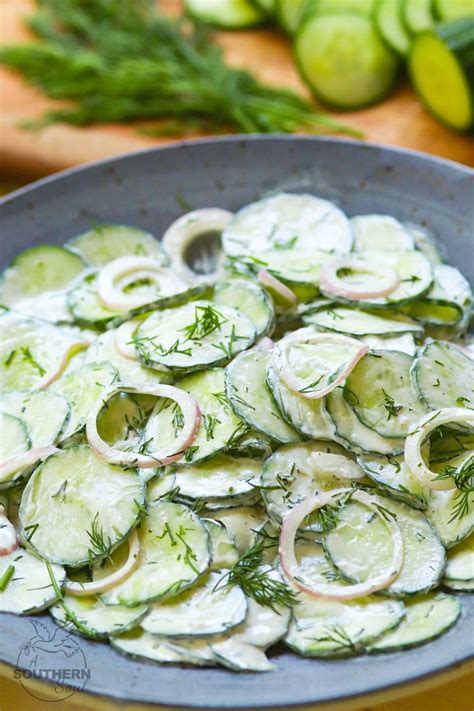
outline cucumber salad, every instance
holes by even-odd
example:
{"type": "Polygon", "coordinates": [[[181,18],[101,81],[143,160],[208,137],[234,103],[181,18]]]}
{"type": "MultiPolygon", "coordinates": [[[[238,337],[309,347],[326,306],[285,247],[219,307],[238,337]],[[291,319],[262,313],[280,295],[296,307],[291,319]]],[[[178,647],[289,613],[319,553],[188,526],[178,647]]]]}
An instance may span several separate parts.
{"type": "Polygon", "coordinates": [[[138,228],[110,224],[97,226],[59,246],[37,245],[19,254],[1,275],[0,416],[2,430],[0,474],[0,612],[22,615],[46,612],[71,633],[109,642],[117,652],[162,663],[220,665],[236,671],[266,671],[275,668],[266,652],[279,641],[304,657],[338,657],[397,651],[428,642],[462,621],[462,593],[474,592],[474,346],[468,333],[473,305],[471,287],[459,270],[444,262],[430,233],[382,213],[348,217],[333,203],[309,194],[278,193],[231,212],[218,208],[197,209],[177,219],[159,239],[138,228]]]}

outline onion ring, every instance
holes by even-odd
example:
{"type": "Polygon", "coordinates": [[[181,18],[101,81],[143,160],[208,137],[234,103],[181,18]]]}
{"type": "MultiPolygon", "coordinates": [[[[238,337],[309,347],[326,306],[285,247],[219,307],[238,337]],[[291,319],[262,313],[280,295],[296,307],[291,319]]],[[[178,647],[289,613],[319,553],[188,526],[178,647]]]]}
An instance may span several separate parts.
{"type": "Polygon", "coordinates": [[[280,536],[279,554],[282,567],[286,576],[294,587],[315,597],[336,600],[347,600],[366,596],[388,587],[398,576],[402,568],[404,557],[404,546],[402,534],[396,521],[391,518],[380,517],[389,529],[392,536],[394,551],[387,569],[371,580],[361,583],[344,586],[337,586],[326,584],[306,584],[299,574],[299,568],[295,553],[295,539],[297,531],[306,516],[328,504],[337,502],[337,498],[346,495],[350,495],[351,500],[358,501],[378,513],[377,501],[364,491],[350,488],[345,488],[322,493],[307,498],[287,513],[284,519],[280,536]]]}
{"type": "Polygon", "coordinates": [[[355,300],[377,298],[389,295],[397,288],[400,283],[400,278],[394,269],[383,265],[371,263],[369,266],[366,261],[347,256],[329,262],[321,266],[320,277],[320,285],[323,289],[331,294],[350,300],[355,300]],[[348,284],[343,279],[338,276],[337,272],[345,267],[349,269],[371,271],[382,277],[382,286],[372,289],[348,284]]]}
{"type": "Polygon", "coordinates": [[[339,386],[347,377],[358,362],[369,350],[369,346],[349,337],[338,334],[324,333],[316,333],[311,329],[303,328],[285,337],[276,345],[275,354],[275,364],[280,377],[289,388],[301,396],[310,399],[321,398],[339,386]],[[288,350],[299,342],[303,343],[326,344],[345,345],[358,348],[356,352],[346,363],[339,373],[327,386],[304,392],[305,388],[300,378],[293,373],[289,365],[288,350]]]}
{"type": "Polygon", "coordinates": [[[0,506],[0,557],[11,553],[18,548],[18,537],[15,528],[6,515],[5,509],[1,503],[0,506]]]}
{"type": "Polygon", "coordinates": [[[90,342],[85,340],[77,340],[79,341],[72,342],[66,349],[58,366],[54,372],[47,372],[35,387],[40,390],[44,390],[60,377],[64,371],[67,365],[69,360],[75,352],[89,347],[90,342]]]}
{"type": "Polygon", "coordinates": [[[137,566],[139,560],[140,544],[137,532],[133,530],[128,540],[129,550],[127,559],[123,566],[110,575],[99,580],[83,583],[66,580],[64,587],[65,592],[70,595],[76,597],[83,597],[98,594],[106,591],[117,585],[129,576],[137,566]]]}
{"type": "Polygon", "coordinates": [[[121,312],[140,307],[149,302],[150,298],[138,293],[125,293],[124,289],[136,281],[145,278],[154,282],[159,285],[159,277],[163,270],[163,264],[151,258],[138,256],[123,256],[105,265],[99,273],[97,280],[97,290],[99,299],[104,306],[113,311],[121,312]]]}
{"type": "Polygon", "coordinates": [[[44,460],[52,454],[59,450],[53,446],[43,446],[45,447],[34,448],[13,457],[5,461],[0,464],[0,482],[4,481],[13,474],[29,468],[33,466],[37,463],[44,460]]]}
{"type": "Polygon", "coordinates": [[[131,320],[125,322],[119,326],[115,333],[115,345],[119,353],[124,357],[133,361],[138,361],[138,355],[134,346],[131,342],[133,335],[137,328],[140,322],[139,320],[131,320]]]}
{"type": "Polygon", "coordinates": [[[89,444],[101,458],[111,464],[122,466],[131,466],[141,468],[152,468],[164,466],[181,458],[183,451],[189,447],[196,437],[200,426],[201,416],[198,404],[187,392],[173,386],[161,384],[154,386],[133,387],[125,386],[116,386],[109,390],[98,399],[88,416],[86,424],[86,433],[89,444]],[[122,392],[136,394],[145,394],[170,399],[176,402],[181,409],[184,421],[180,436],[169,449],[144,454],[137,452],[128,452],[117,449],[105,442],[98,433],[97,420],[100,412],[109,399],[122,392]]]}
{"type": "Polygon", "coordinates": [[[282,282],[267,271],[262,269],[258,272],[257,277],[258,281],[264,286],[275,292],[285,301],[289,304],[294,305],[298,302],[297,297],[291,289],[290,289],[282,282]]]}
{"type": "Polygon", "coordinates": [[[411,472],[419,481],[423,485],[430,489],[437,490],[450,490],[456,488],[455,479],[436,479],[437,475],[431,471],[424,461],[421,452],[422,445],[428,435],[439,426],[454,423],[467,423],[474,426],[474,409],[450,407],[428,413],[419,422],[413,431],[408,434],[405,443],[404,455],[406,464],[411,472]]]}

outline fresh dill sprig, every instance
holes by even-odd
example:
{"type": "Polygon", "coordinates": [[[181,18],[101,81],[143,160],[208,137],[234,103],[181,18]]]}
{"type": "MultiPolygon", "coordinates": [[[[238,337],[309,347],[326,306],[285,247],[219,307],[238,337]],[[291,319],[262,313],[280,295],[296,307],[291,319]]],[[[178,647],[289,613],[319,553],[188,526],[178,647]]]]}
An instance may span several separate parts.
{"type": "Polygon", "coordinates": [[[474,504],[474,456],[470,456],[459,468],[452,465],[447,465],[433,480],[442,480],[452,478],[458,491],[455,495],[449,524],[468,515],[471,505],[474,504]]]}
{"type": "Polygon", "coordinates": [[[18,356],[25,362],[29,364],[34,370],[36,370],[40,377],[46,374],[46,371],[41,365],[34,357],[31,352],[30,348],[28,346],[24,346],[17,350],[12,350],[9,354],[7,358],[4,362],[4,367],[9,367],[18,356]]]}
{"type": "Polygon", "coordinates": [[[387,415],[387,419],[389,420],[393,417],[397,416],[398,412],[404,407],[401,405],[396,405],[393,397],[386,393],[385,389],[381,388],[384,395],[383,405],[388,414],[387,415]]]}
{"type": "MultiPolygon", "coordinates": [[[[41,0],[39,10],[26,22],[38,41],[5,47],[0,53],[0,62],[23,75],[26,80],[51,98],[72,100],[72,105],[47,112],[40,123],[62,122],[77,125],[105,122],[126,122],[143,119],[174,120],[177,132],[196,129],[217,132],[233,130],[245,133],[295,132],[304,128],[310,131],[338,131],[361,137],[360,133],[341,124],[327,115],[315,113],[308,102],[291,91],[262,84],[249,72],[229,67],[205,27],[188,19],[170,19],[157,12],[152,0],[41,0]]],[[[149,134],[164,130],[161,124],[145,128],[149,134]]]]}
{"type": "Polygon", "coordinates": [[[225,316],[211,305],[204,306],[195,306],[194,321],[182,329],[187,340],[199,341],[217,330],[228,320],[225,316]]]}
{"type": "Polygon", "coordinates": [[[48,560],[45,559],[45,563],[51,583],[57,598],[57,604],[59,604],[64,611],[65,619],[76,627],[80,631],[88,637],[91,636],[90,629],[83,624],[76,615],[67,605],[64,600],[62,592],[54,575],[51,564],[48,560]]]}
{"type": "Polygon", "coordinates": [[[99,523],[99,515],[97,511],[91,524],[91,530],[86,532],[89,538],[91,546],[89,550],[89,558],[100,556],[111,561],[111,555],[112,543],[110,537],[105,537],[103,530],[99,523]]]}
{"type": "Polygon", "coordinates": [[[357,653],[357,647],[344,628],[339,624],[335,623],[325,629],[322,636],[312,638],[313,641],[319,643],[328,643],[334,646],[336,649],[341,651],[345,649],[349,652],[357,653]]]}

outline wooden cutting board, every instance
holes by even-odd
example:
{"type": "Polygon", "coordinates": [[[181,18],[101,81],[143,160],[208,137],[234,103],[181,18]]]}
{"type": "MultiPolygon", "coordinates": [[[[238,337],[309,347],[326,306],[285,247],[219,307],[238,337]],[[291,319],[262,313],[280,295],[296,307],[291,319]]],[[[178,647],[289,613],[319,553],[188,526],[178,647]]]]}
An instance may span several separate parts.
{"type": "MultiPolygon", "coordinates": [[[[79,164],[179,139],[179,136],[163,139],[154,139],[138,134],[134,128],[116,125],[96,125],[85,128],[77,128],[65,125],[54,125],[41,130],[27,130],[18,126],[23,120],[40,117],[44,110],[55,104],[24,83],[18,75],[0,67],[0,93],[2,104],[0,123],[0,158],[3,174],[34,178],[79,164]]],[[[343,121],[363,131],[367,140],[422,151],[474,166],[474,147],[472,138],[450,132],[427,114],[408,85],[402,81],[395,93],[382,103],[374,107],[360,111],[335,115],[343,121]]],[[[250,31],[218,34],[218,40],[231,64],[253,70],[261,79],[283,87],[291,87],[308,97],[308,91],[299,78],[291,57],[291,49],[287,39],[273,29],[258,29],[250,31]]],[[[32,10],[33,0],[0,0],[1,43],[9,43],[29,39],[21,20],[32,10]]],[[[172,12],[180,11],[179,0],[162,0],[160,6],[172,12]]]]}

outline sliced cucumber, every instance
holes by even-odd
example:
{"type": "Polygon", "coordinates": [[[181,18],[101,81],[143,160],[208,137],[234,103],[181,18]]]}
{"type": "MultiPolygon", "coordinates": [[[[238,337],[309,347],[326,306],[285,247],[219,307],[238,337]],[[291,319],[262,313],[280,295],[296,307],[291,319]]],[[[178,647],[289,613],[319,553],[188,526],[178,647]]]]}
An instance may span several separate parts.
{"type": "Polygon", "coordinates": [[[461,613],[461,606],[459,602],[454,596],[450,596],[439,593],[431,594],[412,600],[407,600],[405,608],[405,615],[396,629],[386,634],[374,643],[369,646],[368,651],[375,652],[392,652],[404,650],[430,641],[443,634],[456,623],[461,613]]]}
{"type": "Polygon", "coordinates": [[[427,505],[427,500],[430,492],[423,488],[418,480],[413,475],[405,463],[403,455],[389,457],[385,456],[381,456],[362,454],[358,456],[357,461],[371,479],[389,495],[418,509],[425,509],[427,505]]]}
{"type": "Polygon", "coordinates": [[[364,311],[342,306],[336,306],[329,309],[322,309],[303,316],[304,322],[324,331],[333,331],[339,333],[351,335],[358,337],[369,335],[393,336],[397,334],[409,333],[422,334],[424,329],[411,319],[393,314],[388,315],[378,312],[364,311]]]}
{"type": "MultiPolygon", "coordinates": [[[[26,550],[19,548],[11,553],[0,556],[0,579],[4,580],[4,575],[11,578],[0,591],[0,612],[7,612],[17,614],[34,614],[45,609],[57,600],[57,595],[52,583],[45,561],[26,550]]],[[[51,565],[51,571],[58,588],[63,586],[66,576],[64,569],[58,565],[51,565]]]]}
{"type": "Polygon", "coordinates": [[[0,410],[20,418],[24,422],[31,440],[31,447],[36,448],[53,445],[57,442],[69,416],[70,408],[66,398],[51,391],[39,391],[35,392],[21,391],[14,391],[0,396],[0,410]]]}
{"type": "Polygon", "coordinates": [[[127,470],[106,464],[88,447],[79,445],[52,455],[38,466],[23,492],[19,514],[23,536],[38,553],[55,563],[78,567],[86,564],[91,560],[100,560],[123,541],[138,521],[139,507],[145,503],[145,486],[135,470],[127,470]]]}
{"type": "Polygon", "coordinates": [[[83,260],[77,255],[60,246],[52,245],[41,245],[26,250],[18,255],[3,274],[0,283],[0,303],[9,306],[14,306],[17,311],[29,316],[34,316],[40,313],[45,319],[54,321],[68,319],[65,307],[65,292],[70,284],[78,277],[85,267],[83,260]]]}
{"type": "Polygon", "coordinates": [[[463,328],[468,322],[471,315],[473,298],[471,289],[469,284],[462,274],[456,268],[443,264],[436,264],[433,269],[434,277],[434,282],[433,286],[426,296],[420,301],[415,301],[406,307],[407,313],[414,318],[425,324],[437,326],[442,325],[456,325],[464,317],[463,328]]]}
{"type": "Polygon", "coordinates": [[[403,450],[404,444],[400,438],[388,438],[381,435],[361,422],[344,396],[342,388],[336,388],[325,397],[327,410],[334,423],[337,437],[343,440],[343,444],[352,451],[359,452],[371,452],[388,455],[400,454],[403,450]]]}
{"type": "Polygon", "coordinates": [[[267,367],[271,357],[271,351],[267,349],[255,349],[239,354],[226,369],[226,392],[227,398],[237,415],[249,425],[258,431],[281,443],[298,442],[301,438],[282,417],[271,392],[267,385],[266,380],[267,367]]]}
{"type": "Polygon", "coordinates": [[[286,33],[289,35],[293,35],[297,30],[304,16],[306,7],[309,4],[307,0],[276,0],[276,15],[278,22],[286,33]]]}
{"type": "Polygon", "coordinates": [[[76,321],[81,324],[88,325],[105,325],[117,316],[117,312],[111,310],[105,307],[100,301],[98,297],[96,285],[98,274],[94,272],[88,272],[79,280],[67,294],[67,305],[69,310],[76,321]]]}
{"type": "Polygon", "coordinates": [[[138,326],[136,341],[137,352],[144,365],[177,372],[190,372],[225,363],[232,359],[236,354],[252,345],[256,337],[254,326],[249,319],[231,307],[221,306],[217,309],[211,302],[202,300],[189,303],[177,308],[154,312],[138,326]]]}
{"type": "Polygon", "coordinates": [[[408,230],[397,220],[392,216],[380,214],[357,215],[351,219],[351,226],[354,236],[354,249],[356,252],[373,250],[378,251],[402,251],[414,249],[414,243],[413,238],[408,230]]]}
{"type": "Polygon", "coordinates": [[[455,345],[446,342],[434,341],[423,347],[419,352],[413,366],[413,378],[421,396],[430,409],[434,410],[447,407],[474,407],[474,361],[455,345]]]}
{"type": "Polygon", "coordinates": [[[425,228],[413,223],[405,223],[406,230],[408,230],[414,241],[416,248],[421,251],[431,264],[435,267],[444,261],[440,252],[442,251],[444,257],[444,246],[439,244],[434,235],[425,228]]]}
{"type": "Polygon", "coordinates": [[[238,561],[239,555],[236,545],[234,535],[228,531],[225,525],[220,521],[209,519],[202,519],[209,532],[211,549],[211,561],[210,570],[212,571],[224,568],[230,568],[238,561]]]}
{"type": "Polygon", "coordinates": [[[381,350],[370,352],[359,361],[347,378],[344,388],[344,396],[363,424],[377,432],[384,437],[405,437],[417,424],[427,409],[419,398],[411,379],[411,369],[414,359],[403,352],[381,350]]]}
{"type": "MultiPolygon", "coordinates": [[[[347,454],[341,446],[334,442],[319,442],[313,441],[307,444],[287,445],[280,448],[265,462],[261,478],[261,493],[268,514],[272,520],[279,524],[287,512],[307,497],[322,491],[329,490],[341,486],[341,480],[329,475],[323,477],[308,466],[308,460],[311,453],[315,451],[339,454],[347,454]]],[[[311,522],[305,530],[321,531],[317,516],[311,518],[311,522]]]]}
{"type": "Polygon", "coordinates": [[[433,13],[433,0],[402,0],[402,13],[403,19],[410,33],[417,34],[433,27],[435,20],[433,13]]]}
{"type": "Polygon", "coordinates": [[[228,453],[232,456],[257,459],[262,461],[272,454],[272,446],[269,438],[252,430],[248,430],[236,443],[227,448],[228,453]]]}
{"type": "Polygon", "coordinates": [[[399,351],[407,354],[412,357],[416,355],[417,350],[417,346],[411,333],[407,333],[396,337],[368,336],[363,337],[363,341],[369,346],[371,350],[388,350],[399,351]]]}
{"type": "Polygon", "coordinates": [[[170,600],[155,604],[141,623],[142,628],[149,633],[166,637],[203,637],[222,634],[235,627],[245,620],[247,609],[247,601],[240,587],[233,585],[226,585],[224,577],[227,570],[210,572],[200,583],[170,600]]]}
{"type": "Polygon", "coordinates": [[[175,467],[175,485],[179,487],[179,496],[193,500],[202,499],[209,503],[210,498],[214,506],[224,505],[226,500],[238,499],[243,496],[259,494],[255,488],[262,469],[262,463],[253,459],[243,458],[235,458],[228,455],[221,454],[203,462],[191,465],[175,467]]]}
{"type": "MultiPolygon", "coordinates": [[[[465,0],[469,8],[465,16],[422,33],[415,37],[411,49],[409,59],[409,68],[413,84],[420,98],[431,113],[450,128],[461,131],[469,130],[474,124],[472,61],[474,17],[470,0],[465,0]]],[[[449,18],[447,7],[458,6],[457,0],[442,0],[445,19],[449,18]]]]}
{"type": "Polygon", "coordinates": [[[303,78],[318,97],[330,105],[344,109],[354,109],[369,105],[381,100],[392,88],[397,75],[398,65],[397,55],[389,49],[379,37],[369,17],[355,12],[341,12],[311,15],[298,31],[295,43],[296,59],[303,78]]]}
{"type": "MultiPolygon", "coordinates": [[[[140,558],[138,566],[129,577],[102,596],[104,602],[111,605],[120,604],[133,607],[139,604],[146,603],[174,596],[193,585],[208,569],[210,562],[209,533],[199,517],[184,505],[162,501],[148,507],[148,513],[138,530],[140,542],[140,558]]],[[[115,567],[114,563],[106,563],[103,567],[94,569],[94,579],[106,578],[115,567]]]]}
{"type": "Polygon", "coordinates": [[[439,584],[446,565],[446,555],[444,549],[426,517],[420,512],[403,503],[382,497],[378,497],[381,515],[373,517],[363,505],[352,501],[340,510],[337,525],[328,532],[323,540],[325,548],[332,562],[340,573],[349,580],[358,582],[369,580],[376,572],[387,569],[392,552],[391,536],[381,516],[394,516],[402,533],[404,545],[404,559],[400,574],[388,588],[383,590],[383,594],[398,597],[403,597],[423,593],[433,589],[439,584]]]}
{"type": "Polygon", "coordinates": [[[258,533],[267,522],[267,516],[263,509],[258,506],[248,506],[235,508],[212,511],[212,518],[224,524],[229,533],[234,537],[238,552],[241,555],[247,551],[253,544],[257,537],[258,533]]]}
{"type": "Polygon", "coordinates": [[[375,20],[377,28],[385,42],[396,52],[401,55],[407,55],[410,47],[410,37],[404,25],[402,15],[402,0],[379,0],[378,4],[375,11],[375,20]]]}
{"type": "Polygon", "coordinates": [[[443,582],[443,586],[457,590],[470,590],[474,588],[474,535],[471,535],[449,551],[447,565],[443,582]]]}
{"type": "Polygon", "coordinates": [[[222,237],[224,251],[231,256],[262,255],[262,259],[266,259],[266,253],[270,250],[276,250],[283,253],[283,258],[290,256],[293,250],[323,250],[328,252],[345,253],[349,252],[352,246],[352,237],[348,220],[342,211],[329,201],[307,194],[281,193],[251,204],[239,210],[224,231],[222,237]]]}
{"type": "Polygon", "coordinates": [[[0,430],[2,433],[0,440],[0,461],[3,462],[18,455],[27,451],[31,445],[31,441],[24,421],[16,417],[1,411],[0,412],[0,430]]]}
{"type": "MultiPolygon", "coordinates": [[[[322,250],[311,250],[307,249],[302,249],[283,251],[271,250],[262,255],[265,261],[259,266],[265,269],[289,287],[300,302],[312,301],[319,296],[319,278],[321,265],[330,259],[330,254],[322,250]]],[[[285,303],[282,309],[284,317],[287,318],[288,307],[285,303]]],[[[278,305],[278,295],[273,291],[273,297],[278,305]]]]}
{"type": "Polygon", "coordinates": [[[454,20],[460,18],[465,18],[471,16],[473,13],[473,9],[471,0],[434,0],[434,10],[437,17],[442,20],[454,20]]]}
{"type": "Polygon", "coordinates": [[[449,549],[459,544],[471,534],[474,530],[474,491],[468,495],[468,510],[465,516],[456,515],[457,506],[460,499],[460,493],[457,489],[446,491],[432,491],[428,503],[426,514],[430,521],[437,535],[445,547],[449,549]]]}
{"type": "Polygon", "coordinates": [[[223,29],[242,29],[255,26],[263,22],[265,18],[264,14],[248,0],[185,0],[185,6],[188,13],[196,19],[223,29]]]}
{"type": "Polygon", "coordinates": [[[230,306],[246,316],[252,322],[254,326],[258,337],[271,334],[274,328],[275,312],[272,301],[264,290],[249,280],[238,279],[232,279],[226,282],[220,282],[216,285],[213,300],[216,304],[221,305],[230,306]]]}
{"type": "Polygon", "coordinates": [[[267,384],[271,391],[282,416],[293,428],[303,436],[315,439],[333,439],[335,432],[333,423],[326,409],[325,398],[308,399],[289,389],[278,374],[270,361],[267,367],[267,384]]]}
{"type": "Polygon", "coordinates": [[[67,619],[64,605],[73,613],[81,624],[80,633],[95,639],[106,639],[112,636],[123,634],[138,625],[147,613],[149,608],[145,605],[134,607],[126,607],[118,605],[105,605],[100,598],[95,596],[87,597],[74,597],[66,593],[63,597],[63,604],[57,604],[50,609],[50,613],[56,623],[74,633],[79,633],[76,625],[67,619]]]}
{"type": "Polygon", "coordinates": [[[171,663],[190,664],[201,666],[212,664],[214,657],[210,651],[206,652],[208,646],[206,642],[195,643],[182,641],[171,643],[158,636],[149,634],[140,628],[136,628],[120,636],[111,638],[110,642],[113,648],[133,658],[145,658],[162,664],[171,663]]]}
{"type": "Polygon", "coordinates": [[[70,417],[66,427],[62,434],[62,441],[72,436],[84,427],[88,415],[92,407],[101,395],[110,385],[118,380],[118,371],[109,361],[88,363],[61,377],[52,386],[52,391],[64,396],[70,404],[70,417]]]}
{"type": "Polygon", "coordinates": [[[80,255],[88,264],[99,267],[120,257],[129,255],[150,257],[164,264],[167,263],[167,258],[160,243],[150,234],[137,228],[120,225],[105,224],[97,226],[86,232],[73,238],[67,243],[67,247],[80,255]]]}

